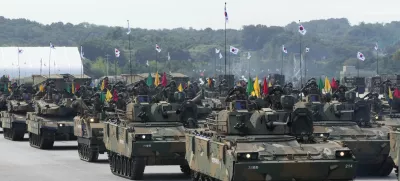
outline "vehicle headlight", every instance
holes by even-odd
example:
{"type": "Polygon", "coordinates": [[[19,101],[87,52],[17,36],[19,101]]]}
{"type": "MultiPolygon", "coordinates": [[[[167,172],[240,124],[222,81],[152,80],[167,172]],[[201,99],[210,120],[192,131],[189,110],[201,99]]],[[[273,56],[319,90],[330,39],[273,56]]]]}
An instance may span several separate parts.
{"type": "Polygon", "coordinates": [[[94,118],[90,118],[90,122],[94,122],[96,120],[94,118]]]}
{"type": "Polygon", "coordinates": [[[335,153],[336,158],[351,158],[353,155],[351,151],[352,150],[336,150],[335,153]]]}
{"type": "Polygon", "coordinates": [[[136,134],[135,136],[135,140],[138,141],[145,141],[152,140],[152,134],[136,134]]]}
{"type": "Polygon", "coordinates": [[[379,116],[375,116],[375,119],[378,120],[379,118],[379,116]]]}
{"type": "Polygon", "coordinates": [[[237,158],[238,162],[240,159],[241,161],[248,160],[258,160],[259,153],[257,152],[246,152],[242,153],[237,153],[237,158]]]}
{"type": "Polygon", "coordinates": [[[58,126],[60,127],[64,127],[66,125],[63,123],[59,123],[58,126]]]}
{"type": "Polygon", "coordinates": [[[330,133],[314,133],[314,137],[321,138],[328,138],[330,135],[330,133]]]}

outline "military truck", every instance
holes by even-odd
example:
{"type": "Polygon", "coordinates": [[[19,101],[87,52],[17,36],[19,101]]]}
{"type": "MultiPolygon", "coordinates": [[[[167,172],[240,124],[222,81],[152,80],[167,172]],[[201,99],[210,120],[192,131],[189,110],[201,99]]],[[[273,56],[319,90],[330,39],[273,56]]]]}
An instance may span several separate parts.
{"type": "Polygon", "coordinates": [[[41,149],[53,149],[54,141],[59,140],[77,140],[73,133],[73,128],[74,124],[73,119],[76,114],[72,107],[72,103],[75,98],[73,94],[64,88],[68,88],[73,81],[71,81],[74,77],[66,75],[62,75],[60,79],[59,75],[54,78],[48,79],[43,82],[45,85],[43,89],[38,91],[34,98],[34,112],[28,112],[26,117],[30,146],[41,149]]]}
{"type": "Polygon", "coordinates": [[[12,88],[12,92],[7,101],[8,103],[8,111],[0,111],[2,125],[4,132],[4,138],[14,141],[22,141],[27,130],[26,119],[26,113],[33,110],[32,101],[31,99],[33,92],[32,88],[30,84],[26,85],[24,84],[19,85],[19,86],[12,88]]]}
{"type": "Polygon", "coordinates": [[[273,110],[269,108],[261,108],[261,110],[251,110],[247,100],[231,100],[227,109],[219,112],[215,120],[209,122],[208,129],[186,130],[186,159],[190,167],[192,180],[196,181],[205,180],[237,181],[252,180],[286,181],[297,180],[351,180],[355,177],[356,163],[355,157],[350,150],[333,142],[324,140],[325,134],[314,136],[310,112],[304,108],[297,108],[292,111],[295,100],[294,96],[284,95],[281,101],[285,110],[273,110]]]}
{"type": "MultiPolygon", "coordinates": [[[[389,129],[381,125],[371,122],[370,117],[370,108],[368,103],[362,100],[356,100],[356,93],[354,89],[345,92],[341,85],[338,90],[340,92],[337,100],[333,100],[329,102],[322,103],[321,95],[317,93],[318,89],[316,91],[306,95],[305,100],[305,105],[309,110],[313,112],[314,126],[314,131],[320,133],[325,133],[329,134],[328,140],[336,141],[350,148],[358,161],[357,170],[357,175],[362,176],[388,176],[391,172],[393,168],[393,161],[389,154],[389,141],[388,137],[389,129]]],[[[313,83],[315,88],[316,83],[313,83]]],[[[334,98],[336,93],[334,93],[334,98]]]]}

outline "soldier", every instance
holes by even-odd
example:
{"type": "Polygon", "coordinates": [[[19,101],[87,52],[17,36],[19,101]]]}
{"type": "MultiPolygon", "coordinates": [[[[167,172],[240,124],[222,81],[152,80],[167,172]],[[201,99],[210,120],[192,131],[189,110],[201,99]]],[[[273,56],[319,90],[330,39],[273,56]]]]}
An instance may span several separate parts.
{"type": "Polygon", "coordinates": [[[185,91],[188,99],[194,99],[192,98],[196,97],[196,92],[194,87],[191,83],[189,86],[189,87],[186,88],[185,91]]]}
{"type": "Polygon", "coordinates": [[[280,99],[284,92],[281,86],[277,85],[274,85],[272,91],[270,91],[268,95],[267,100],[268,101],[270,106],[271,106],[271,109],[278,110],[279,110],[283,109],[281,104],[280,99]]]}
{"type": "Polygon", "coordinates": [[[339,90],[337,90],[333,93],[332,98],[336,98],[337,101],[342,102],[346,102],[346,95],[347,87],[343,85],[340,85],[338,89],[339,90]]]}
{"type": "Polygon", "coordinates": [[[177,88],[176,84],[174,80],[173,80],[164,88],[163,93],[164,91],[164,98],[168,100],[168,102],[172,102],[171,103],[176,101],[174,95],[177,90],[177,88]]]}
{"type": "MultiPolygon", "coordinates": [[[[197,82],[195,81],[190,85],[193,85],[194,90],[196,93],[197,94],[200,90],[200,89],[197,82]]],[[[212,85],[214,85],[214,81],[215,82],[212,78],[213,83],[212,81],[212,85]]]]}
{"type": "Polygon", "coordinates": [[[149,93],[149,88],[145,82],[144,80],[140,80],[134,87],[133,92],[134,90],[134,94],[135,96],[140,95],[148,95],[149,93]]]}
{"type": "Polygon", "coordinates": [[[242,87],[238,86],[235,86],[235,87],[229,90],[228,93],[227,97],[225,101],[226,102],[232,102],[234,100],[247,100],[246,90],[242,87]]]}

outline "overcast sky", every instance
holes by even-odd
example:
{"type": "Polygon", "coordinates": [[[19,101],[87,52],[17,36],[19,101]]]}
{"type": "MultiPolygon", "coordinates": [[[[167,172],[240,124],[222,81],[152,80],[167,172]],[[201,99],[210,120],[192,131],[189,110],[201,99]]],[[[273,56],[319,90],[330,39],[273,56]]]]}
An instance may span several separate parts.
{"type": "Polygon", "coordinates": [[[302,20],[307,21],[316,19],[337,18],[348,18],[351,24],[357,24],[362,21],[367,22],[388,22],[400,20],[399,0],[321,0],[226,0],[1,0],[0,11],[0,15],[9,18],[25,18],[47,24],[61,21],[76,24],[83,22],[87,22],[95,24],[114,26],[126,26],[126,20],[129,19],[132,27],[148,28],[153,29],[182,27],[187,28],[191,27],[197,29],[210,27],[214,29],[219,29],[224,27],[224,2],[227,1],[227,7],[229,18],[228,28],[240,28],[244,25],[253,24],[278,25],[282,26],[294,21],[302,20]]]}

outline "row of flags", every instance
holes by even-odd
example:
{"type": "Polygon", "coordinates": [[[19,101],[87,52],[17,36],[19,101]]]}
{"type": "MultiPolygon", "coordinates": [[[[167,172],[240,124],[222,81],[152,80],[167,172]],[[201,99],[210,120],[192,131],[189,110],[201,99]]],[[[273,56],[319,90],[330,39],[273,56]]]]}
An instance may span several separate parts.
{"type": "Polygon", "coordinates": [[[336,81],[334,77],[330,83],[330,81],[327,76],[326,76],[324,80],[324,81],[320,78],[318,83],[318,87],[320,91],[324,90],[326,94],[327,93],[332,93],[332,91],[337,90],[339,86],[336,81]]]}
{"type": "Polygon", "coordinates": [[[263,86],[263,88],[261,92],[258,76],[257,75],[253,83],[251,77],[248,78],[248,82],[247,84],[246,91],[248,95],[257,96],[255,97],[260,98],[262,94],[263,95],[267,95],[269,92],[269,87],[273,86],[271,84],[271,83],[268,84],[266,77],[264,77],[263,86]]]}

